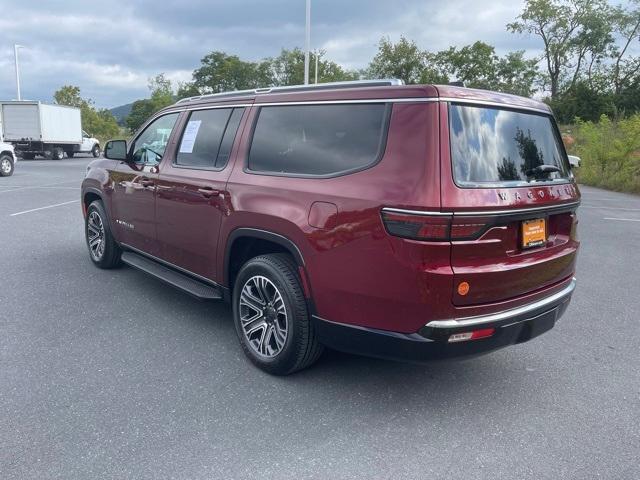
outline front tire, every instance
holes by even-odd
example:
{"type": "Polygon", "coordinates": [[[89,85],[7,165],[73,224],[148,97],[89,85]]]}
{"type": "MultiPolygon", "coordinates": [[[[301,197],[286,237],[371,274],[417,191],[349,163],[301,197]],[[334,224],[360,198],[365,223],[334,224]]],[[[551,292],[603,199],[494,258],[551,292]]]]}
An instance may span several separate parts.
{"type": "Polygon", "coordinates": [[[92,262],[98,267],[102,269],[110,269],[119,266],[121,262],[121,250],[114,238],[111,232],[108,217],[101,201],[97,200],[90,204],[87,210],[87,214],[85,220],[85,233],[87,245],[92,262]]]}
{"type": "Polygon", "coordinates": [[[64,156],[64,151],[63,149],[59,147],[55,147],[52,151],[52,158],[55,160],[62,160],[64,156]]]}
{"type": "Polygon", "coordinates": [[[98,158],[100,156],[101,152],[99,145],[95,145],[92,150],[91,152],[94,158],[98,158]]]}
{"type": "Polygon", "coordinates": [[[264,371],[276,375],[287,375],[310,366],[318,359],[324,347],[318,342],[309,315],[306,301],[301,285],[296,264],[288,254],[270,254],[253,258],[242,267],[236,278],[233,295],[233,315],[237,334],[244,352],[253,363],[264,371]]]}
{"type": "Polygon", "coordinates": [[[10,154],[5,154],[0,156],[0,176],[5,177],[11,176],[14,171],[14,161],[10,154]]]}

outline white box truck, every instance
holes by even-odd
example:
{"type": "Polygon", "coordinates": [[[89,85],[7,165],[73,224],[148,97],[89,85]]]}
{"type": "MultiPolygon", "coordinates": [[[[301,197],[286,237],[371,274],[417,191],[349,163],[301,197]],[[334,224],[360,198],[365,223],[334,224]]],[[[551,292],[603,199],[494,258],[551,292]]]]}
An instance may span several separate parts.
{"type": "Polygon", "coordinates": [[[51,105],[33,101],[7,101],[0,103],[0,140],[12,144],[17,154],[26,159],[33,159],[37,155],[55,159],[62,159],[65,153],[70,157],[77,153],[83,152],[90,153],[95,157],[100,156],[100,148],[99,141],[82,130],[81,121],[81,112],[79,108],[57,105],[51,105]]]}

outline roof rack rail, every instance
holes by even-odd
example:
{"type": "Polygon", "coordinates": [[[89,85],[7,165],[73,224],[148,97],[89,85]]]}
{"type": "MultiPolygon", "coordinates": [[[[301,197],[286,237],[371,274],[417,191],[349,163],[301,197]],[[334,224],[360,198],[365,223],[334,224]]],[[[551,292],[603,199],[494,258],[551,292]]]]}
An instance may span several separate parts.
{"type": "Polygon", "coordinates": [[[204,99],[217,99],[227,97],[251,96],[268,93],[283,92],[281,93],[316,90],[325,90],[349,88],[354,88],[366,86],[381,86],[404,85],[404,81],[400,79],[378,79],[374,80],[363,80],[336,82],[331,82],[314,84],[270,87],[232,91],[194,96],[182,99],[176,102],[176,104],[184,103],[204,99]]]}

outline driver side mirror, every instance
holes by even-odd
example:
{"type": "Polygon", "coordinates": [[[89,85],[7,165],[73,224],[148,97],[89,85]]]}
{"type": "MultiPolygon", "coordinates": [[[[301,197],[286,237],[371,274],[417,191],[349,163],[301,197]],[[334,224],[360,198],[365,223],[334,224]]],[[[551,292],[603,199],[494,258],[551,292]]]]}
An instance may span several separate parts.
{"type": "Polygon", "coordinates": [[[104,150],[104,157],[108,159],[126,161],[128,160],[127,151],[127,144],[126,140],[111,140],[106,143],[104,150]]]}

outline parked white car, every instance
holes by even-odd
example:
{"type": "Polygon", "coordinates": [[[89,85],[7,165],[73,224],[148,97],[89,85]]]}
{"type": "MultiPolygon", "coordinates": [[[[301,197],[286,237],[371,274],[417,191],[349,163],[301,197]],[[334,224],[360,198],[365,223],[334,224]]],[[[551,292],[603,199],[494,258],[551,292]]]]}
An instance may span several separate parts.
{"type": "Polygon", "coordinates": [[[6,143],[0,142],[0,177],[6,177],[12,175],[17,162],[17,158],[15,154],[13,145],[6,143]]]}

